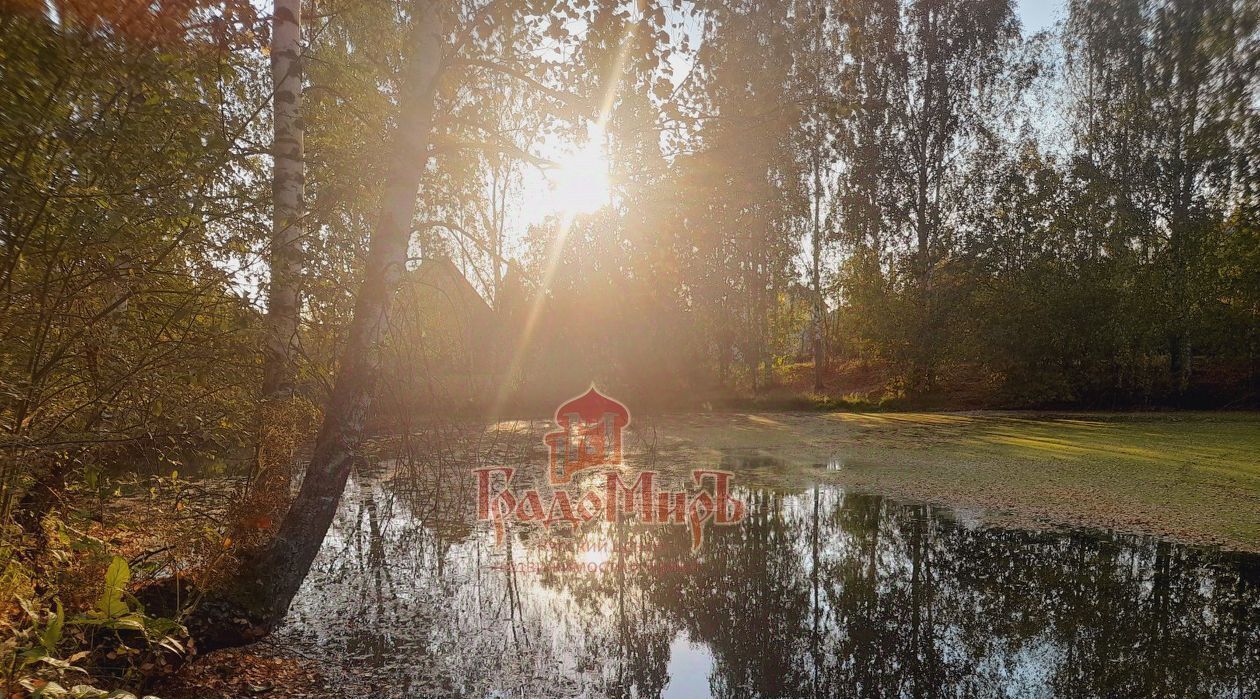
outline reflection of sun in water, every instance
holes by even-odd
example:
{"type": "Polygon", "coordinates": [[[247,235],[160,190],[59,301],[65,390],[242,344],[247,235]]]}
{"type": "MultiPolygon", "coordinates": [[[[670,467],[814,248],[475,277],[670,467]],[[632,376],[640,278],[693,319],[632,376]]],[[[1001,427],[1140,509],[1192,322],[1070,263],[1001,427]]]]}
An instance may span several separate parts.
{"type": "Polygon", "coordinates": [[[602,149],[602,134],[596,130],[582,148],[558,159],[556,168],[549,173],[552,186],[552,208],[566,214],[591,213],[609,203],[609,190],[608,163],[602,149]]]}
{"type": "Polygon", "coordinates": [[[592,564],[597,566],[610,560],[610,553],[605,546],[594,549],[589,549],[581,552],[578,559],[583,564],[592,564]]]}

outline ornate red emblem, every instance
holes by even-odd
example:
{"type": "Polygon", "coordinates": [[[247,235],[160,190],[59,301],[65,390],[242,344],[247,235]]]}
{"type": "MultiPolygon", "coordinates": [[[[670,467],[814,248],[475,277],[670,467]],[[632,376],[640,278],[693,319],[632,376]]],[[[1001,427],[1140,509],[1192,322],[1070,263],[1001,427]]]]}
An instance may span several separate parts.
{"type": "Polygon", "coordinates": [[[554,420],[559,429],[544,435],[544,441],[550,452],[549,481],[553,486],[568,484],[575,472],[598,466],[618,465],[622,463],[622,431],[630,422],[630,414],[625,405],[602,394],[593,385],[586,393],[563,404],[555,410],[554,420]]]}

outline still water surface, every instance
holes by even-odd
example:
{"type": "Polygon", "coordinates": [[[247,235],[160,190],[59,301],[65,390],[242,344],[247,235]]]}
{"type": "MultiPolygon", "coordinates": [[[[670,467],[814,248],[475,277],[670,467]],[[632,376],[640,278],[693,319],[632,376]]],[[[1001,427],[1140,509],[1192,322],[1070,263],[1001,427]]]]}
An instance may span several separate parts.
{"type": "MultiPolygon", "coordinates": [[[[469,471],[411,468],[389,461],[354,475],[325,545],[277,640],[330,667],[347,692],[396,697],[875,697],[960,696],[994,697],[1260,697],[1260,561],[1136,536],[1087,531],[1032,531],[990,525],[984,515],[850,492],[826,482],[826,468],[745,479],[736,493],[749,508],[739,525],[711,529],[695,553],[686,527],[595,521],[581,528],[513,529],[500,545],[488,524],[476,521],[469,471]]],[[[740,474],[752,460],[729,453],[720,464],[740,474]]],[[[763,476],[775,464],[763,458],[753,464],[763,476]]]]}

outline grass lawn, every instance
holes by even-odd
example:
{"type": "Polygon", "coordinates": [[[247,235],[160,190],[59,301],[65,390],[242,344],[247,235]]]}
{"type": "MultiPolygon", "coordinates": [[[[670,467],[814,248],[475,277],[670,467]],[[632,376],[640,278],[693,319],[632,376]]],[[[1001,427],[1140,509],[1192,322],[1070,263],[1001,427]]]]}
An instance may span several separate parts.
{"type": "Polygon", "coordinates": [[[834,470],[814,469],[847,487],[965,507],[982,507],[1021,524],[1089,526],[1144,533],[1241,550],[1260,551],[1260,413],[1058,413],[973,412],[967,413],[711,413],[638,418],[640,436],[655,428],[657,440],[670,462],[712,464],[726,454],[764,453],[799,467],[833,464],[834,470]]]}

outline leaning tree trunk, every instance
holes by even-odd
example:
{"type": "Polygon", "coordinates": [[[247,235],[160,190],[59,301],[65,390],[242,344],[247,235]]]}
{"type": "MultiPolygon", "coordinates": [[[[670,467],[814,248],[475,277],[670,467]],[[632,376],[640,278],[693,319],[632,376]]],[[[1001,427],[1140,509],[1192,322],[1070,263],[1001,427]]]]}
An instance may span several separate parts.
{"type": "Polygon", "coordinates": [[[264,398],[273,398],[291,393],[295,377],[294,345],[298,329],[299,293],[301,265],[300,240],[304,182],[303,126],[300,113],[302,98],[302,70],[300,50],[301,0],[275,0],[274,6],[271,63],[273,86],[273,178],[272,182],[273,214],[270,248],[270,279],[264,343],[264,398]]]}
{"type": "Polygon", "coordinates": [[[202,648],[239,644],[270,632],[280,621],[307,574],[333,518],[363,436],[365,422],[373,402],[379,363],[379,349],[391,302],[403,275],[420,181],[426,163],[437,83],[442,64],[444,32],[438,2],[419,2],[416,21],[415,51],[402,84],[402,102],[394,134],[393,159],[375,229],[371,237],[366,267],[332,393],[301,488],[269,545],[246,561],[234,588],[211,600],[201,613],[200,623],[189,623],[202,648]]]}

